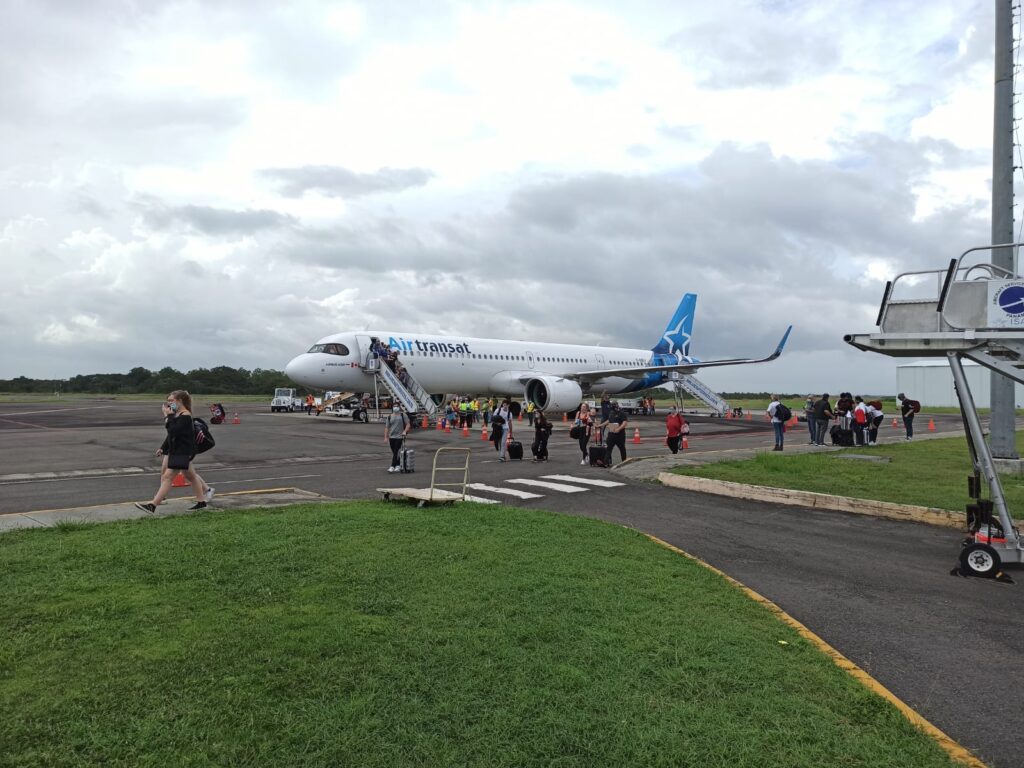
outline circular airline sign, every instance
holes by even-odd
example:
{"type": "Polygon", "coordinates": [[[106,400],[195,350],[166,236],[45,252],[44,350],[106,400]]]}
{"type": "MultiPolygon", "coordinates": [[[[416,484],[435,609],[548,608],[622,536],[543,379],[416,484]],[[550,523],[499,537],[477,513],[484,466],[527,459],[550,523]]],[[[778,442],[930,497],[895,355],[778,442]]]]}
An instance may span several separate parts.
{"type": "Polygon", "coordinates": [[[998,296],[998,303],[1001,309],[1006,313],[1013,316],[1017,316],[1024,315],[1024,286],[1018,285],[1010,285],[1001,291],[998,296]]]}

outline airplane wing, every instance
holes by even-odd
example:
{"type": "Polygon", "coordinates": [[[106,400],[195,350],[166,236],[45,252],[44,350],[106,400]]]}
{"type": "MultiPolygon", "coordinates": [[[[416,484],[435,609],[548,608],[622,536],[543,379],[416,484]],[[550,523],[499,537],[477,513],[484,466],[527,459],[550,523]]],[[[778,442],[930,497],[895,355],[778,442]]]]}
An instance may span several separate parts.
{"type": "Polygon", "coordinates": [[[681,374],[689,374],[699,369],[704,368],[768,362],[780,356],[791,332],[793,326],[789,326],[776,348],[770,355],[759,359],[741,358],[683,363],[675,365],[643,366],[625,368],[596,370],[564,375],[564,378],[584,382],[588,382],[609,377],[633,378],[640,379],[653,372],[677,372],[681,374]]]}

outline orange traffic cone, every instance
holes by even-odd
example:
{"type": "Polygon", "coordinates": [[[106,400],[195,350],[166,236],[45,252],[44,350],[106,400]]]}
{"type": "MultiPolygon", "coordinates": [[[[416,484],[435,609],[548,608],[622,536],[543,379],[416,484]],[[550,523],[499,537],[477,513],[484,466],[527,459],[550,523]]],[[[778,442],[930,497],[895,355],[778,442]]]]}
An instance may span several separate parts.
{"type": "Polygon", "coordinates": [[[898,426],[896,417],[893,417],[892,423],[892,427],[895,428],[899,427],[898,426]]]}
{"type": "Polygon", "coordinates": [[[523,413],[521,409],[517,420],[521,422],[523,419],[523,413]]]}
{"type": "Polygon", "coordinates": [[[426,429],[429,427],[429,423],[428,418],[426,414],[424,414],[422,419],[421,428],[426,429]]]}
{"type": "Polygon", "coordinates": [[[446,421],[444,432],[450,434],[452,430],[451,429],[451,423],[450,421],[446,421]]]}
{"type": "Polygon", "coordinates": [[[689,448],[688,442],[688,438],[685,434],[682,439],[682,447],[684,450],[689,448]]]}
{"type": "Polygon", "coordinates": [[[726,420],[727,419],[731,419],[733,418],[732,413],[731,411],[727,411],[725,415],[726,420]]]}
{"type": "Polygon", "coordinates": [[[798,422],[796,415],[792,415],[787,424],[789,426],[796,426],[798,422]]]}
{"type": "Polygon", "coordinates": [[[236,412],[232,421],[232,424],[236,425],[240,425],[240,421],[239,414],[236,412]]]}
{"type": "Polygon", "coordinates": [[[186,479],[182,471],[179,471],[172,481],[172,487],[188,487],[190,484],[186,479]]]}
{"type": "Polygon", "coordinates": [[[641,438],[639,428],[635,428],[633,437],[632,442],[635,444],[641,444],[641,438]]]}
{"type": "Polygon", "coordinates": [[[442,418],[436,422],[436,430],[439,431],[443,430],[443,426],[442,422],[446,419],[442,418]]]}
{"type": "Polygon", "coordinates": [[[469,437],[469,429],[468,425],[464,425],[462,431],[462,436],[465,437],[469,437]]]}
{"type": "Polygon", "coordinates": [[[489,437],[489,433],[486,425],[485,424],[482,428],[482,438],[480,438],[484,441],[488,441],[489,437]]]}
{"type": "Polygon", "coordinates": [[[928,430],[933,432],[936,431],[935,423],[933,418],[930,418],[929,421],[928,426],[928,430]]]}
{"type": "Polygon", "coordinates": [[[563,422],[564,423],[568,421],[567,415],[568,414],[563,412],[562,420],[563,422]]]}

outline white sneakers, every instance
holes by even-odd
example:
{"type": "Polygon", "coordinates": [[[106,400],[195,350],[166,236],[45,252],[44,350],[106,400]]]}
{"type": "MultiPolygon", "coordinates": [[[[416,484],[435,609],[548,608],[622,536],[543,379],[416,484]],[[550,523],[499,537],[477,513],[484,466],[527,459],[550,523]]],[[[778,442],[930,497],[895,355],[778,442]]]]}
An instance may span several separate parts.
{"type": "Polygon", "coordinates": [[[208,486],[204,495],[206,503],[211,502],[215,492],[215,490],[212,486],[208,486]]]}
{"type": "Polygon", "coordinates": [[[390,466],[387,470],[389,473],[393,473],[397,471],[401,471],[399,467],[390,466]]]}
{"type": "Polygon", "coordinates": [[[587,458],[585,457],[581,459],[580,465],[586,465],[587,463],[587,458]]]}

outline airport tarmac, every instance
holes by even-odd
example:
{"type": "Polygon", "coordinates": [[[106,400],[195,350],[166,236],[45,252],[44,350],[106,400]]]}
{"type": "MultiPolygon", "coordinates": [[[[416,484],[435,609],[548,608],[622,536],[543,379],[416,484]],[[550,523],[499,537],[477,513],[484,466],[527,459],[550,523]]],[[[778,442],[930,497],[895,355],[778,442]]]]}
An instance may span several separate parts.
{"type": "MultiPolygon", "coordinates": [[[[242,423],[214,426],[217,448],[199,459],[198,468],[220,494],[286,486],[332,498],[377,498],[376,487],[429,484],[430,457],[437,446],[469,447],[474,494],[489,500],[599,518],[648,532],[712,564],[773,601],[847,656],[947,734],[995,766],[1021,765],[1012,735],[1024,731],[1023,708],[999,703],[1024,669],[1024,572],[1015,586],[950,577],[960,537],[956,531],[909,523],[722,498],[667,489],[617,472],[580,466],[578,449],[565,433],[567,425],[556,424],[548,463],[497,462],[492,444],[480,439],[479,423],[468,436],[415,430],[409,444],[417,449],[418,472],[410,476],[386,473],[390,455],[379,424],[358,424],[333,417],[280,414],[252,405],[235,408],[242,423]]],[[[60,404],[0,406],[0,514],[148,500],[156,488],[158,463],[153,453],[164,437],[158,403],[96,401],[60,404]]],[[[770,426],[763,421],[691,420],[690,452],[772,446],[770,426]]],[[[630,421],[641,430],[641,445],[626,441],[629,456],[664,456],[663,416],[630,421]]],[[[958,416],[936,417],[939,432],[961,429],[958,416]]],[[[524,420],[513,430],[528,447],[532,433],[524,420]]],[[[806,426],[789,431],[790,446],[806,441],[806,426]]],[[[186,489],[175,489],[171,505],[187,506],[186,489]]],[[[902,431],[885,424],[881,433],[888,438],[902,437],[902,431]]],[[[915,425],[924,432],[928,420],[922,417],[915,425]]]]}

